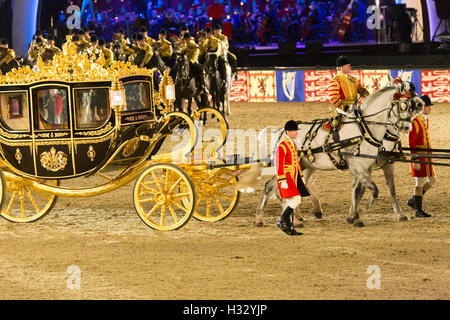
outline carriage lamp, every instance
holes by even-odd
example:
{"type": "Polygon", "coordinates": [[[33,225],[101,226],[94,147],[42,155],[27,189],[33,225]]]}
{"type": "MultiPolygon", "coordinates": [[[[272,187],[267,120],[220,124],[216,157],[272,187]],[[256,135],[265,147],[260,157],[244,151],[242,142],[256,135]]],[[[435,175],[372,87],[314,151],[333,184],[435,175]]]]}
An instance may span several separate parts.
{"type": "Polygon", "coordinates": [[[110,93],[110,104],[113,109],[117,112],[121,112],[126,103],[125,98],[125,91],[123,86],[121,82],[117,77],[113,82],[110,93]]]}
{"type": "Polygon", "coordinates": [[[175,100],[175,90],[173,81],[169,74],[170,73],[166,70],[164,73],[160,86],[159,92],[161,100],[164,105],[163,113],[166,113],[172,109],[173,103],[175,100]]]}

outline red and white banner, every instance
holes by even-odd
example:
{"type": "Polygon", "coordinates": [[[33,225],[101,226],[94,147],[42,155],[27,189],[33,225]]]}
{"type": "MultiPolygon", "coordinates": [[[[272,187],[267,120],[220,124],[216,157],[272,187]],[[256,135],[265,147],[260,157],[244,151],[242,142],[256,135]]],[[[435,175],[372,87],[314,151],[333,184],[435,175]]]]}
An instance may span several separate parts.
{"type": "Polygon", "coordinates": [[[248,71],[248,102],[277,102],[276,91],[276,75],[275,71],[248,71]]]}
{"type": "Polygon", "coordinates": [[[389,80],[388,79],[388,74],[390,74],[390,70],[361,70],[361,82],[362,86],[366,88],[371,94],[381,89],[387,85],[389,80]]]}
{"type": "Polygon", "coordinates": [[[433,102],[450,102],[450,70],[421,70],[421,95],[428,95],[433,102]]]}
{"type": "Polygon", "coordinates": [[[337,72],[336,70],[319,70],[315,71],[304,71],[305,102],[329,102],[328,90],[328,86],[332,79],[336,76],[337,72]]]}
{"type": "Polygon", "coordinates": [[[230,93],[230,101],[233,102],[247,102],[248,100],[248,81],[247,72],[245,71],[240,71],[237,73],[238,79],[236,80],[232,80],[231,88],[230,93]]]}

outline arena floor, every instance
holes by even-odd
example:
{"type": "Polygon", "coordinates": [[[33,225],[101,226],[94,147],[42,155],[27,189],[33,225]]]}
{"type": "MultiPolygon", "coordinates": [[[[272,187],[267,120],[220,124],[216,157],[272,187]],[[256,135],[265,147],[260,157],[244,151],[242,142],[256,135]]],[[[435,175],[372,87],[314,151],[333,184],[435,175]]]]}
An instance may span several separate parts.
{"type": "MultiPolygon", "coordinates": [[[[172,232],[156,232],[144,225],[133,209],[131,197],[131,184],[115,192],[91,198],[61,198],[47,216],[32,224],[14,224],[2,219],[0,223],[0,299],[450,299],[450,218],[448,206],[450,179],[450,167],[438,167],[438,183],[424,197],[424,207],[434,217],[400,222],[396,220],[381,170],[373,174],[380,189],[380,196],[372,211],[362,217],[367,227],[356,228],[346,223],[350,200],[351,180],[348,172],[319,172],[312,188],[322,201],[325,216],[320,221],[311,214],[312,206],[307,200],[302,205],[302,213],[305,220],[304,235],[299,237],[287,237],[274,224],[280,212],[280,205],[273,200],[267,205],[264,228],[253,227],[256,206],[260,199],[263,183],[259,184],[255,193],[242,195],[237,208],[227,220],[216,223],[199,222],[193,219],[180,230],[172,232]],[[368,289],[368,268],[371,264],[380,267],[380,289],[368,289]],[[68,266],[79,267],[81,280],[79,289],[70,289],[74,274],[68,266]]],[[[257,130],[269,125],[282,126],[287,119],[310,120],[327,114],[327,104],[283,103],[234,103],[229,121],[232,128],[253,128],[257,130]]],[[[449,148],[450,104],[435,104],[432,110],[431,123],[431,139],[434,147],[449,148]]],[[[397,190],[402,208],[410,217],[412,213],[405,204],[414,189],[407,164],[396,164],[397,190]]],[[[70,182],[82,185],[83,179],[70,182]]]]}

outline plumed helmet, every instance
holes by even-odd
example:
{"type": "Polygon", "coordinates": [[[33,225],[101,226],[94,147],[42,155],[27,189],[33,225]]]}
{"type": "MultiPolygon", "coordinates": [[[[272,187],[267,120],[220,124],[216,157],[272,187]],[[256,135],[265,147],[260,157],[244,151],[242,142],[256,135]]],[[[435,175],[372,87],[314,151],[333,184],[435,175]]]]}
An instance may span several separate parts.
{"type": "Polygon", "coordinates": [[[292,131],[299,130],[298,127],[298,126],[297,122],[293,120],[288,120],[290,121],[287,121],[284,127],[285,131],[292,131]]]}
{"type": "Polygon", "coordinates": [[[341,55],[341,56],[338,57],[336,61],[336,67],[341,67],[345,65],[350,64],[350,62],[346,56],[341,55]]]}

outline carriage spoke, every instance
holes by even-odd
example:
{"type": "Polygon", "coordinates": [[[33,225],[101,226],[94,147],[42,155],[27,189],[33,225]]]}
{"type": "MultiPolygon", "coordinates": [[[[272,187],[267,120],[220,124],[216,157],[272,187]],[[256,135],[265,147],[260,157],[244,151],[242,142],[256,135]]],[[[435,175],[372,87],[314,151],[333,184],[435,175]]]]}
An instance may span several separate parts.
{"type": "Polygon", "coordinates": [[[234,199],[231,197],[226,195],[219,192],[216,192],[215,194],[220,197],[227,200],[231,201],[234,199]]]}
{"type": "Polygon", "coordinates": [[[25,218],[24,201],[24,195],[23,188],[20,192],[20,201],[21,217],[24,218],[25,218]]]}
{"type": "Polygon", "coordinates": [[[161,184],[155,173],[152,171],[151,173],[153,178],[157,185],[161,193],[162,191],[163,193],[163,189],[161,184]]]}
{"type": "Polygon", "coordinates": [[[169,190],[168,193],[174,192],[173,191],[178,184],[179,184],[182,179],[182,177],[180,177],[172,186],[169,190]]]}
{"type": "Polygon", "coordinates": [[[147,220],[161,205],[160,204],[156,204],[148,213],[146,216],[147,220]]]}
{"type": "Polygon", "coordinates": [[[27,194],[28,197],[30,201],[34,207],[36,211],[36,212],[40,212],[40,210],[35,201],[30,191],[27,187],[25,187],[27,194]]]}
{"type": "Polygon", "coordinates": [[[178,224],[178,220],[175,212],[174,209],[170,203],[168,206],[172,216],[176,224],[177,222],[178,224]]]}
{"type": "Polygon", "coordinates": [[[153,201],[155,201],[155,197],[151,197],[147,198],[140,200],[138,201],[141,203],[153,201]]]}
{"type": "Polygon", "coordinates": [[[179,208],[185,212],[186,212],[189,210],[177,202],[173,201],[172,202],[175,206],[179,208]]]}
{"type": "Polygon", "coordinates": [[[209,217],[210,217],[210,208],[211,200],[209,196],[206,200],[206,216],[209,217]]]}
{"type": "Polygon", "coordinates": [[[38,190],[33,189],[35,190],[34,191],[44,197],[48,200],[50,201],[51,200],[55,197],[51,195],[48,195],[38,190]]]}
{"type": "Polygon", "coordinates": [[[9,215],[12,205],[14,202],[17,196],[17,193],[19,192],[15,191],[14,192],[12,196],[8,205],[8,206],[4,212],[8,213],[9,215]]]}
{"type": "Polygon", "coordinates": [[[160,224],[162,226],[164,225],[164,221],[166,212],[166,207],[164,204],[161,209],[160,224]]]}
{"type": "Polygon", "coordinates": [[[153,194],[157,194],[160,193],[156,190],[146,185],[146,183],[142,183],[141,186],[148,190],[148,191],[153,194]]]}
{"type": "Polygon", "coordinates": [[[221,214],[224,215],[225,213],[220,203],[217,199],[215,195],[213,195],[213,200],[216,205],[218,208],[221,214]]]}

